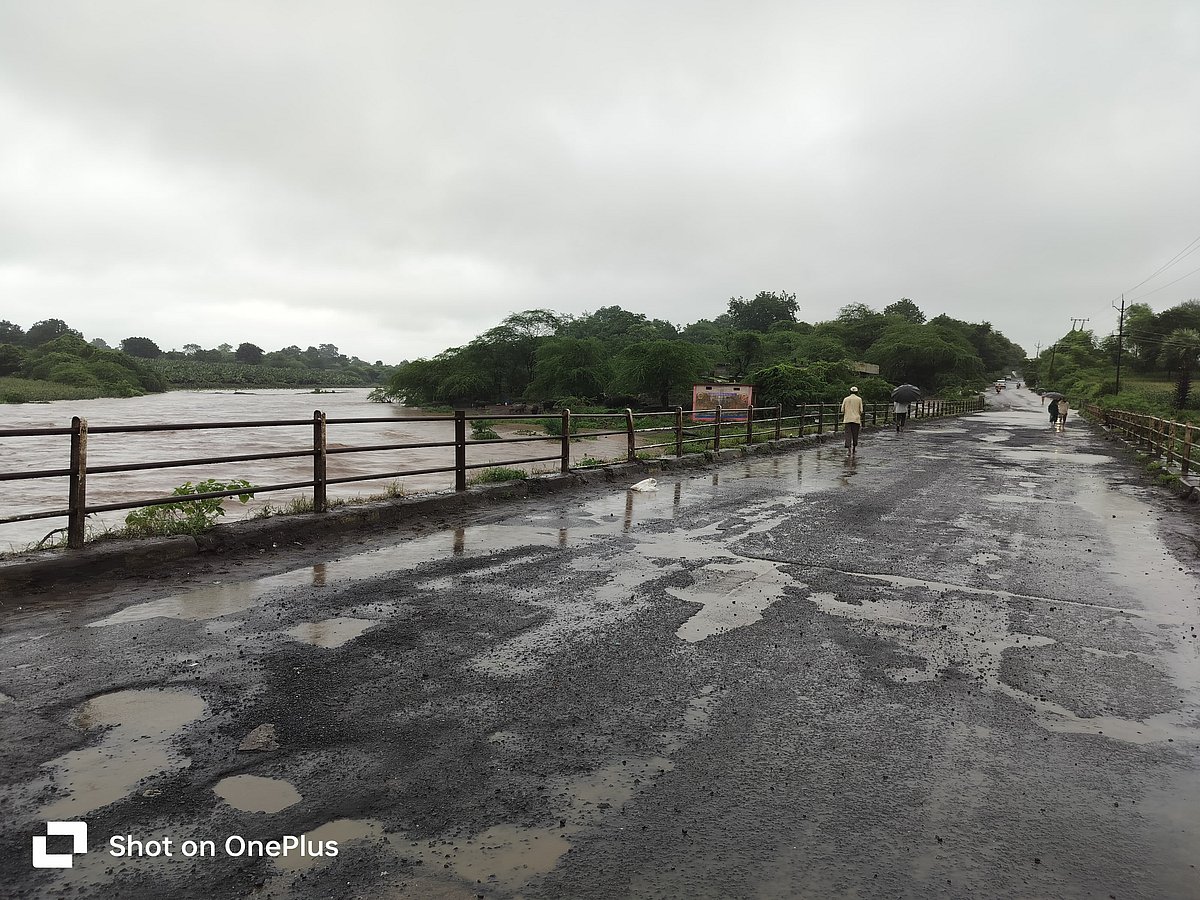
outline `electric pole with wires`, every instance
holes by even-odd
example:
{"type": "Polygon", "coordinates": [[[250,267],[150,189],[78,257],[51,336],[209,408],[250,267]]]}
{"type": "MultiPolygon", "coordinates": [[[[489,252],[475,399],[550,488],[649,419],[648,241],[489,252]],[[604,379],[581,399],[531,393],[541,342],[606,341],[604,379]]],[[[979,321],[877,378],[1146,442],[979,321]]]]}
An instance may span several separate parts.
{"type": "Polygon", "coordinates": [[[1125,308],[1125,302],[1124,293],[1121,296],[1121,304],[1119,312],[1118,341],[1116,367],[1116,395],[1120,393],[1121,370],[1123,349],[1123,323],[1125,308]]]}

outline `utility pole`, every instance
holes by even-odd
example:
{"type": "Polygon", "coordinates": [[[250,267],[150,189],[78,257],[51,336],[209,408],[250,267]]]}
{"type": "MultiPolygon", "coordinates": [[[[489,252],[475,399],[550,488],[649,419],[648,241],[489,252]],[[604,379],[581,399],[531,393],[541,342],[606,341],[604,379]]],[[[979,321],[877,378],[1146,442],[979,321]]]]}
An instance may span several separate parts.
{"type": "Polygon", "coordinates": [[[1054,365],[1055,355],[1057,347],[1057,342],[1050,346],[1050,356],[1049,371],[1047,377],[1048,382],[1052,382],[1053,378],[1054,365]]]}
{"type": "Polygon", "coordinates": [[[1078,324],[1080,331],[1084,330],[1082,326],[1091,320],[1088,318],[1076,318],[1072,317],[1072,332],[1076,331],[1076,324],[1078,324]]]}
{"type": "Polygon", "coordinates": [[[1040,346],[1041,346],[1040,342],[1036,344],[1035,360],[1036,359],[1040,358],[1040,346]]]}
{"type": "Polygon", "coordinates": [[[1118,346],[1116,366],[1116,392],[1119,396],[1120,390],[1121,368],[1123,348],[1123,321],[1125,309],[1125,304],[1124,295],[1122,294],[1119,320],[1118,339],[1118,346]]]}

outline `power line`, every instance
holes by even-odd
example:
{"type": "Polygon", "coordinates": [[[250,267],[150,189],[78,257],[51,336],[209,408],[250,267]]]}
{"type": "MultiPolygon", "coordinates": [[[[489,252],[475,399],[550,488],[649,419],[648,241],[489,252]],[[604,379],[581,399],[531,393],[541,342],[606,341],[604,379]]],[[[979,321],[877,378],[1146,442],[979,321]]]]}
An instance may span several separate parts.
{"type": "Polygon", "coordinates": [[[1172,281],[1144,293],[1135,298],[1132,298],[1132,302],[1155,293],[1160,290],[1164,289],[1200,271],[1200,267],[1198,267],[1172,281]]]}
{"type": "Polygon", "coordinates": [[[1137,284],[1123,292],[1126,293],[1131,293],[1135,290],[1149,281],[1168,268],[1200,249],[1200,236],[1196,236],[1187,246],[1149,276],[1137,284]]]}

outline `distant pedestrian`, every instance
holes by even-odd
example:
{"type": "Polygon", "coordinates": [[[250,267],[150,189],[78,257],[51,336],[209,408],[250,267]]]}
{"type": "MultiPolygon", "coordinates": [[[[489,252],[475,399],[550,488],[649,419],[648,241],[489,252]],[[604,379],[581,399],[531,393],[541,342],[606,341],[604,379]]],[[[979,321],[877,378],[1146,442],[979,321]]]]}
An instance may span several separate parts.
{"type": "Polygon", "coordinates": [[[896,425],[896,432],[902,431],[907,419],[909,413],[910,407],[909,403],[894,402],[893,407],[893,414],[896,425]]]}
{"type": "Polygon", "coordinates": [[[1057,398],[1053,398],[1048,406],[1049,420],[1051,425],[1054,425],[1058,419],[1059,400],[1057,398]]]}
{"type": "Polygon", "coordinates": [[[1069,401],[1065,398],[1063,398],[1058,401],[1058,419],[1059,423],[1065,425],[1069,408],[1069,401]]]}
{"type": "Polygon", "coordinates": [[[858,387],[852,386],[849,394],[842,401],[841,410],[845,433],[845,445],[848,452],[855,453],[862,424],[863,410],[863,402],[858,393],[858,387]]]}

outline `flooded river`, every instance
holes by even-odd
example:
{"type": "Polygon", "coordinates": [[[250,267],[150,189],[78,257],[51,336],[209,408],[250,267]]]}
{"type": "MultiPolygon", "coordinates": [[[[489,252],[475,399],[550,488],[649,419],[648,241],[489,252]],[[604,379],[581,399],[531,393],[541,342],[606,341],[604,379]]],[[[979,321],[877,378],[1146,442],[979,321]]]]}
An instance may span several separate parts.
{"type": "MultiPolygon", "coordinates": [[[[68,427],[74,415],[87,419],[90,428],[117,425],[310,419],[317,408],[331,418],[380,417],[382,422],[328,425],[329,448],[391,443],[430,443],[453,440],[453,422],[415,422],[410,419],[430,414],[422,410],[368,401],[368,389],[349,389],[322,394],[292,390],[222,391],[177,391],[125,399],[114,398],[3,406],[4,419],[0,427],[0,473],[67,468],[69,464],[69,436],[4,437],[3,428],[68,427]]],[[[311,425],[297,426],[89,435],[88,462],[90,467],[311,448],[311,425]]],[[[260,485],[312,480],[312,458],[293,458],[102,474],[88,473],[88,504],[97,505],[164,496],[185,481],[245,479],[260,485]]],[[[453,447],[329,454],[328,478],[453,466],[453,447]]],[[[0,482],[0,516],[67,508],[66,477],[0,482]]],[[[468,451],[468,465],[557,454],[558,440],[487,446],[468,451]]],[[[21,549],[67,523],[63,517],[0,525],[0,552],[21,549]]],[[[260,514],[267,505],[277,509],[296,497],[311,497],[311,487],[259,495],[243,506],[235,497],[225,502],[225,521],[260,514]]],[[[399,478],[396,487],[407,494],[446,491],[453,489],[453,472],[399,478]]],[[[585,456],[613,459],[623,451],[624,438],[580,441],[572,446],[572,463],[585,456]]],[[[391,488],[392,478],[328,486],[329,499],[379,495],[391,488]]],[[[126,511],[92,515],[88,520],[93,534],[122,526],[126,511]]],[[[537,426],[520,423],[497,428],[504,437],[541,433],[537,426]]],[[[521,466],[536,471],[557,470],[555,462],[521,466]]]]}

